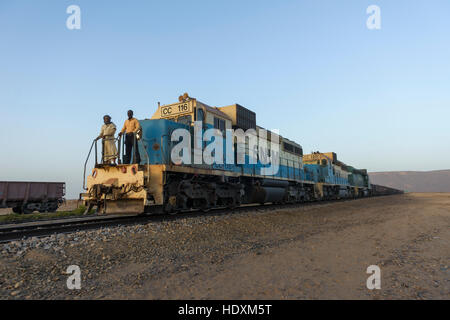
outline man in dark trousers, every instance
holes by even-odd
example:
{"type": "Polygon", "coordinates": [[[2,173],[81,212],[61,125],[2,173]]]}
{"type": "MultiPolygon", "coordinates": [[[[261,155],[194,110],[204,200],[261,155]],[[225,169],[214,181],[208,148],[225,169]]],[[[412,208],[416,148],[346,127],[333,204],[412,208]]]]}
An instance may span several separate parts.
{"type": "Polygon", "coordinates": [[[141,128],[138,120],[133,117],[133,111],[129,110],[127,113],[128,117],[124,124],[123,128],[119,134],[121,137],[125,132],[125,137],[126,153],[124,157],[124,164],[130,164],[132,158],[134,158],[134,163],[140,163],[141,162],[138,146],[138,142],[136,139],[136,148],[134,148],[136,132],[141,128]],[[136,156],[132,157],[132,150],[136,156]]]}

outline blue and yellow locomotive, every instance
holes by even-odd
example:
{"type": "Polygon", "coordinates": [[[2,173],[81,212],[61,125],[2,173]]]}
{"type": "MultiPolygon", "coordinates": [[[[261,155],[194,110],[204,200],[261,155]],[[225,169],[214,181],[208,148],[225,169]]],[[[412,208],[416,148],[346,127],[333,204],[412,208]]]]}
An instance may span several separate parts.
{"type": "Polygon", "coordinates": [[[121,164],[121,143],[119,139],[119,164],[96,163],[91,175],[87,177],[86,192],[80,195],[88,207],[96,206],[99,214],[136,214],[148,212],[176,213],[193,209],[204,210],[220,207],[232,208],[244,204],[285,203],[367,196],[370,192],[370,183],[366,170],[357,170],[338,161],[335,153],[303,155],[302,147],[297,143],[281,136],[276,131],[268,131],[256,125],[256,114],[238,104],[222,107],[211,107],[186,94],[179,97],[179,102],[167,105],[159,105],[151,119],[140,120],[141,132],[136,136],[135,145],[141,156],[141,163],[121,164]]]}

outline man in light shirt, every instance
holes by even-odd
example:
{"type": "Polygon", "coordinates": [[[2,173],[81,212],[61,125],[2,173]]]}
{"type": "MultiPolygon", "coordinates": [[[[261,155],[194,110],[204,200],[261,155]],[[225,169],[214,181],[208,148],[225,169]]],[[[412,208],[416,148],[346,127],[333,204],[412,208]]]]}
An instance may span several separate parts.
{"type": "Polygon", "coordinates": [[[117,156],[117,149],[115,143],[114,135],[116,131],[116,128],[115,124],[111,122],[111,118],[109,115],[105,115],[103,119],[104,119],[104,124],[101,128],[100,135],[95,140],[103,139],[103,155],[102,162],[105,164],[114,164],[117,156]]]}
{"type": "Polygon", "coordinates": [[[125,137],[126,153],[124,157],[124,164],[130,164],[132,157],[132,150],[135,155],[134,159],[134,163],[140,163],[140,156],[138,148],[138,143],[136,139],[136,148],[134,148],[135,142],[135,136],[136,132],[140,129],[140,125],[137,119],[133,118],[133,111],[129,110],[127,113],[128,117],[124,124],[123,128],[119,134],[120,137],[125,132],[125,137]]]}

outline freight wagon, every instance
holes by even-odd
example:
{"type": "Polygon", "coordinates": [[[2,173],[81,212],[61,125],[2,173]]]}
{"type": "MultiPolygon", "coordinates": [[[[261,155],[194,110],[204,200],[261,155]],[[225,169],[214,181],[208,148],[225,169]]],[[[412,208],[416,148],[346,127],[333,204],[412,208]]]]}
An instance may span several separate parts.
{"type": "Polygon", "coordinates": [[[18,182],[0,181],[0,208],[12,208],[13,212],[29,214],[34,211],[45,212],[55,212],[62,203],[63,203],[65,194],[65,182],[18,182]]]}
{"type": "Polygon", "coordinates": [[[376,196],[387,195],[395,194],[399,194],[403,193],[403,191],[393,188],[385,186],[383,186],[372,184],[372,188],[371,189],[372,195],[376,196]]]}

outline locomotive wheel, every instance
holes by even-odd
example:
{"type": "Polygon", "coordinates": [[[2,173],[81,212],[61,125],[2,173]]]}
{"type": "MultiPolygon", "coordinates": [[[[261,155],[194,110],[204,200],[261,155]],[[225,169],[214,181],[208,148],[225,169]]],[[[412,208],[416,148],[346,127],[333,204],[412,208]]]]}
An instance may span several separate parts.
{"type": "Polygon", "coordinates": [[[58,204],[55,202],[51,202],[53,203],[50,203],[46,211],[49,212],[56,212],[58,208],[58,204]]]}
{"type": "Polygon", "coordinates": [[[25,206],[23,209],[23,213],[25,214],[29,214],[33,213],[34,210],[26,208],[25,206]]]}
{"type": "Polygon", "coordinates": [[[205,213],[210,211],[212,207],[209,201],[205,199],[201,201],[200,200],[200,204],[199,206],[201,211],[205,213]]]}
{"type": "Polygon", "coordinates": [[[234,209],[237,207],[236,202],[234,198],[229,198],[231,199],[228,199],[227,209],[233,210],[234,209]]]}
{"type": "Polygon", "coordinates": [[[172,204],[168,203],[166,203],[163,207],[163,212],[170,215],[176,215],[178,213],[176,209],[172,204]]]}
{"type": "Polygon", "coordinates": [[[165,205],[164,203],[164,207],[163,211],[168,214],[173,215],[177,214],[178,213],[177,206],[177,197],[175,196],[170,196],[166,201],[165,205]]]}
{"type": "Polygon", "coordinates": [[[12,210],[13,212],[18,214],[22,214],[23,212],[21,207],[13,207],[12,210]]]}
{"type": "Polygon", "coordinates": [[[205,203],[201,208],[201,211],[205,213],[210,211],[211,209],[211,205],[210,207],[209,203],[205,203]]]}

